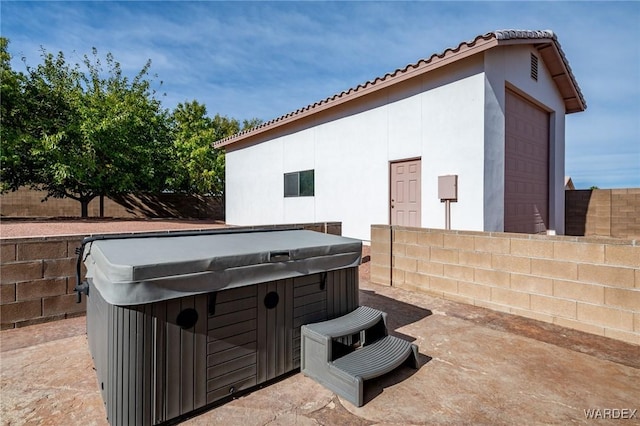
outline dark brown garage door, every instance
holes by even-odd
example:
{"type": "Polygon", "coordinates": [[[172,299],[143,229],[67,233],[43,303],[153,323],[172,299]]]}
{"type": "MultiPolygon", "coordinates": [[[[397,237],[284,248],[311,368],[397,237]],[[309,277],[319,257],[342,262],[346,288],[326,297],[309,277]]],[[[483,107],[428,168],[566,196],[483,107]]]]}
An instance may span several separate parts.
{"type": "Polygon", "coordinates": [[[549,169],[549,114],[535,105],[513,92],[507,90],[506,97],[506,135],[505,158],[505,213],[504,232],[535,233],[545,232],[548,227],[549,169]]]}

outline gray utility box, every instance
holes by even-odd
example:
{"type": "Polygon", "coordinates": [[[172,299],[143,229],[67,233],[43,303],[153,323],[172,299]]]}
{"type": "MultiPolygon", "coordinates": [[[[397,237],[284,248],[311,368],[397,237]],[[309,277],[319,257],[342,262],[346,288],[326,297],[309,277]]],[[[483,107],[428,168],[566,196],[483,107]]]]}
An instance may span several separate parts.
{"type": "Polygon", "coordinates": [[[331,319],[349,313],[358,307],[358,266],[361,259],[361,241],[303,230],[291,230],[170,236],[171,234],[136,237],[85,239],[81,255],[87,268],[87,329],[90,351],[93,357],[109,421],[113,425],[152,425],[180,418],[238,392],[300,368],[300,328],[304,324],[331,319]]]}

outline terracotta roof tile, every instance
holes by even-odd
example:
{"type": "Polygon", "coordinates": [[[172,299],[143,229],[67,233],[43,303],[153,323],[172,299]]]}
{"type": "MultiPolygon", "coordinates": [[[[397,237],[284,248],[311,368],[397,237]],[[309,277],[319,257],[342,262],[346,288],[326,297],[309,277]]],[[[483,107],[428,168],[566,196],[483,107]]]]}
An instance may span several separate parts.
{"type": "Polygon", "coordinates": [[[347,101],[422,73],[434,68],[468,56],[498,45],[509,44],[510,41],[531,40],[533,44],[540,45],[541,54],[548,64],[552,58],[561,60],[552,71],[552,75],[563,96],[568,113],[586,110],[586,103],[571,69],[554,32],[550,30],[522,30],[506,29],[479,35],[470,41],[463,41],[455,47],[446,48],[442,53],[437,53],[389,73],[346,90],[281,116],[250,129],[220,140],[214,143],[214,147],[222,147],[243,139],[248,136],[262,132],[347,101]],[[553,48],[546,54],[543,49],[553,48]],[[534,41],[539,39],[540,43],[534,41]]]}

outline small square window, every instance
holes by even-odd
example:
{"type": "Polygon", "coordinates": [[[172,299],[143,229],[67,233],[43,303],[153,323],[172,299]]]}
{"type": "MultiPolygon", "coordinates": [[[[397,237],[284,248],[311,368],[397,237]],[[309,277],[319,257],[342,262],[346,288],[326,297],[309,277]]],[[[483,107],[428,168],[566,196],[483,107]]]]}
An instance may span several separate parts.
{"type": "Polygon", "coordinates": [[[284,197],[314,196],[314,170],[303,171],[284,174],[284,197]]]}
{"type": "Polygon", "coordinates": [[[284,175],[284,197],[294,197],[299,196],[299,173],[290,173],[284,175]]]}

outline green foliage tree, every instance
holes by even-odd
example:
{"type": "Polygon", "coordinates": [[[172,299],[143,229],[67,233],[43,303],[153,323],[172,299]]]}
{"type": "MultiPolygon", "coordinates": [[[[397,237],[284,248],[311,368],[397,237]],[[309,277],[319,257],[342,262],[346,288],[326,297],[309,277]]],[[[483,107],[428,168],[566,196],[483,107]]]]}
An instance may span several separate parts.
{"type": "Polygon", "coordinates": [[[21,90],[21,117],[24,121],[23,132],[14,138],[3,157],[19,159],[24,152],[30,155],[21,173],[16,168],[17,160],[8,165],[8,170],[3,169],[2,182],[11,189],[24,185],[47,191],[47,197],[67,197],[80,202],[82,218],[87,216],[89,202],[96,197],[143,191],[156,191],[164,189],[169,172],[166,165],[171,153],[171,143],[168,115],[156,98],[148,77],[151,61],[147,62],[138,74],[130,80],[122,74],[120,65],[109,52],[106,56],[106,71],[102,66],[97,50],[93,49],[92,56],[84,56],[83,66],[69,64],[61,51],[55,56],[42,50],[43,63],[35,67],[28,66],[21,90]]]}
{"type": "Polygon", "coordinates": [[[190,102],[178,104],[171,116],[175,161],[175,170],[173,176],[170,180],[172,188],[192,194],[209,195],[223,203],[225,168],[224,152],[212,146],[213,142],[262,123],[259,119],[245,120],[241,125],[239,121],[216,114],[213,118],[208,117],[205,106],[194,100],[190,102]]]}
{"type": "Polygon", "coordinates": [[[216,130],[211,119],[206,116],[206,107],[195,101],[178,104],[171,116],[173,145],[175,158],[175,170],[173,176],[170,180],[171,186],[176,190],[196,194],[220,195],[223,190],[220,186],[219,171],[224,169],[224,159],[222,154],[210,146],[212,142],[216,140],[216,130]]]}
{"type": "Polygon", "coordinates": [[[122,74],[121,66],[110,53],[106,55],[105,70],[96,49],[79,64],[69,64],[61,51],[55,56],[42,50],[42,63],[34,68],[27,65],[26,74],[16,72],[11,69],[7,38],[0,38],[2,74],[2,131],[0,191],[15,190],[23,186],[46,191],[46,197],[67,197],[81,202],[81,217],[88,216],[88,205],[95,197],[170,190],[213,196],[223,203],[225,166],[224,153],[214,148],[213,142],[262,123],[258,118],[241,122],[219,115],[208,117],[205,106],[195,101],[179,104],[171,114],[162,109],[148,78],[151,61],[147,62],[138,74],[130,80],[122,74]]]}
{"type": "Polygon", "coordinates": [[[25,78],[24,74],[15,72],[11,67],[11,56],[8,51],[9,39],[0,36],[0,152],[0,191],[15,190],[27,180],[31,167],[31,159],[27,143],[22,141],[27,137],[25,125],[26,121],[25,107],[22,94],[25,78]]]}

